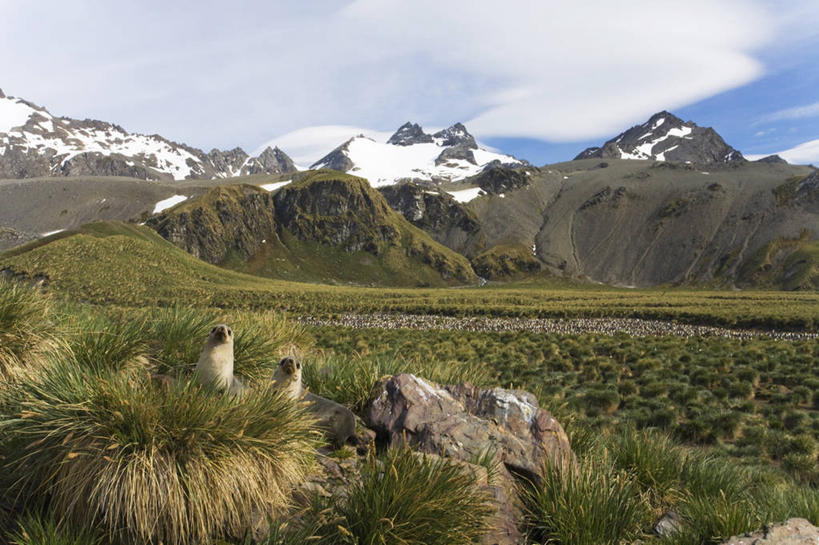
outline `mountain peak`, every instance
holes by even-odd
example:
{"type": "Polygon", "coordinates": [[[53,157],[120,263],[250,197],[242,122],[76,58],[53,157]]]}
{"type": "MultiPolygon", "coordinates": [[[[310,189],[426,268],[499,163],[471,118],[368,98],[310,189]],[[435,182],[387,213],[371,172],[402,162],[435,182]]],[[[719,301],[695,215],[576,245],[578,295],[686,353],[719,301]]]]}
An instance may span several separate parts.
{"type": "Polygon", "coordinates": [[[408,121],[404,124],[391,136],[387,142],[389,144],[405,146],[421,143],[433,143],[433,138],[430,134],[425,133],[420,125],[408,121]]]}
{"type": "Polygon", "coordinates": [[[579,154],[575,159],[597,158],[650,160],[702,164],[727,163],[744,160],[741,153],[724,142],[720,135],[710,127],[700,127],[692,122],[684,122],[678,117],[667,111],[662,111],[653,115],[643,124],[634,126],[601,146],[588,148],[579,154]]]}
{"type": "Polygon", "coordinates": [[[468,132],[466,128],[462,123],[458,122],[446,129],[439,131],[432,135],[436,142],[443,146],[450,146],[465,145],[466,148],[477,149],[477,144],[473,136],[468,132]]]}

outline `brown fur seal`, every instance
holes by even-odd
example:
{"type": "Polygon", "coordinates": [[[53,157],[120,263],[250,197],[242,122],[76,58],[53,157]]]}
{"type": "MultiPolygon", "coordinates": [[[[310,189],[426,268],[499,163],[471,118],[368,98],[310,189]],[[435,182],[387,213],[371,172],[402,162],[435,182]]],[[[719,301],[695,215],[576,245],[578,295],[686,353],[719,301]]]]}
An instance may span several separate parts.
{"type": "Polygon", "coordinates": [[[234,361],[233,348],[234,334],[230,327],[224,324],[219,324],[211,329],[204,348],[196,365],[195,377],[200,384],[212,386],[224,390],[228,390],[235,393],[241,393],[243,387],[233,375],[234,361]]]}
{"type": "Polygon", "coordinates": [[[285,357],[279,363],[273,375],[272,380],[276,389],[282,389],[286,391],[289,398],[296,400],[300,399],[304,393],[304,388],[302,382],[302,371],[300,362],[296,359],[292,357],[285,357]]]}
{"type": "Polygon", "coordinates": [[[302,400],[308,404],[307,409],[318,417],[318,427],[323,430],[336,448],[344,445],[349,439],[355,435],[355,417],[349,409],[338,403],[306,391],[302,383],[302,367],[299,361],[292,357],[285,357],[279,363],[273,376],[274,387],[284,389],[290,398],[296,400],[302,400]]]}

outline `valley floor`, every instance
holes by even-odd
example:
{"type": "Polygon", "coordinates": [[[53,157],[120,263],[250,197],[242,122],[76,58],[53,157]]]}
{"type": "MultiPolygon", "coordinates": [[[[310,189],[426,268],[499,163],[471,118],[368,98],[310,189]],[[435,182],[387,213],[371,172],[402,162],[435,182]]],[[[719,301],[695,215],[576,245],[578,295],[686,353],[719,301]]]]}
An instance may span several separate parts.
{"type": "Polygon", "coordinates": [[[819,333],[786,331],[774,329],[742,329],[688,324],[670,321],[623,318],[576,318],[568,319],[489,317],[480,316],[456,317],[436,315],[384,314],[356,314],[350,313],[332,318],[319,318],[308,316],[292,318],[299,323],[309,326],[337,326],[358,329],[388,329],[453,330],[493,332],[514,331],[568,335],[577,335],[589,333],[609,335],[624,334],[635,337],[654,336],[667,336],[688,337],[711,336],[738,339],[750,339],[762,337],[785,340],[796,340],[819,339],[819,333]]]}

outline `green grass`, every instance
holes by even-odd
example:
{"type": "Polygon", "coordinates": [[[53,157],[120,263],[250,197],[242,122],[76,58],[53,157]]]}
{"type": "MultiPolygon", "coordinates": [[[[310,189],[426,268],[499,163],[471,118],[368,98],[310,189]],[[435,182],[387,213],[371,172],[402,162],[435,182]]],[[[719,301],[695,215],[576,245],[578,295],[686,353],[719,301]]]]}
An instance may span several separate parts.
{"type": "Polygon", "coordinates": [[[15,282],[0,278],[0,381],[17,374],[24,368],[39,365],[45,357],[59,348],[60,343],[55,333],[50,300],[35,291],[15,282]]]}
{"type": "Polygon", "coordinates": [[[29,513],[20,518],[17,529],[8,533],[7,540],[12,545],[99,545],[103,542],[101,537],[89,528],[74,528],[64,523],[59,525],[52,517],[44,517],[35,513],[29,513]]]}
{"type": "Polygon", "coordinates": [[[536,281],[473,288],[431,289],[371,288],[311,284],[270,280],[219,268],[200,261],[164,240],[146,227],[112,222],[87,225],[77,232],[61,233],[46,241],[37,241],[0,255],[0,267],[30,278],[46,278],[49,290],[89,303],[137,307],[187,305],[228,309],[277,310],[293,313],[326,316],[347,312],[368,313],[384,312],[460,316],[546,317],[553,318],[590,317],[631,317],[728,326],[774,328],[815,331],[819,325],[819,294],[763,291],[734,292],[673,289],[631,290],[582,285],[561,285],[536,281]]]}
{"type": "Polygon", "coordinates": [[[363,545],[382,545],[396,543],[411,545],[464,545],[475,542],[489,529],[488,523],[492,510],[489,504],[490,497],[486,489],[478,487],[478,477],[462,465],[448,459],[417,454],[405,446],[389,450],[382,457],[369,456],[362,467],[360,480],[353,484],[347,497],[330,507],[333,518],[329,528],[320,531],[325,537],[320,543],[353,543],[363,545]]]}
{"type": "Polygon", "coordinates": [[[401,353],[406,361],[405,368],[432,375],[435,371],[424,371],[423,366],[491,371],[481,382],[526,389],[537,394],[541,404],[560,416],[597,429],[611,429],[626,423],[641,429],[656,428],[672,435],[676,441],[713,448],[749,463],[773,463],[806,482],[815,483],[819,440],[819,411],[813,394],[819,387],[819,346],[814,340],[788,341],[769,339],[738,340],[714,337],[631,337],[627,335],[566,335],[519,332],[492,332],[353,329],[338,327],[310,328],[317,348],[334,354],[337,360],[361,358],[361,364],[377,366],[380,360],[401,353]]]}
{"type": "MultiPolygon", "coordinates": [[[[818,459],[819,453],[819,346],[815,341],[545,334],[506,332],[388,330],[298,327],[269,311],[201,306],[123,307],[76,304],[6,284],[0,296],[13,303],[6,324],[33,323],[49,333],[55,348],[37,357],[43,367],[0,382],[0,494],[44,514],[43,530],[73,540],[76,528],[88,528],[90,539],[103,534],[113,545],[144,542],[185,543],[220,537],[236,542],[258,504],[273,517],[266,543],[467,543],[484,531],[488,513],[474,474],[451,462],[398,449],[358,461],[362,478],[346,497],[318,500],[295,517],[284,506],[292,488],[311,464],[315,437],[307,419],[293,416],[298,409],[262,387],[283,352],[301,356],[309,389],[362,412],[374,382],[389,373],[412,372],[443,384],[469,380],[478,384],[530,389],[564,423],[579,465],[544,468],[544,478],[524,491],[530,543],[668,542],[681,545],[705,545],[794,516],[819,523],[818,459]],[[182,380],[168,387],[151,381],[148,371],[186,375],[199,354],[209,325],[226,321],[236,330],[237,371],[257,386],[254,395],[240,399],[204,392],[182,380]],[[669,509],[680,515],[681,531],[663,540],[652,536],[653,523],[669,509]],[[48,530],[49,519],[67,521],[48,530]],[[282,468],[281,463],[294,460],[297,467],[282,468]]],[[[543,287],[524,284],[514,288],[475,290],[482,297],[502,296],[526,308],[545,303],[543,287]]],[[[347,304],[359,309],[370,290],[303,286],[318,302],[285,293],[285,299],[307,305],[330,304],[318,294],[358,294],[347,304]]],[[[593,307],[593,296],[660,297],[659,293],[598,290],[578,304],[593,307]]],[[[429,294],[468,299],[467,290],[425,290],[429,294]]],[[[489,468],[492,452],[471,461],[489,468]]],[[[554,290],[556,299],[570,305],[566,290],[554,290]]],[[[27,357],[30,345],[20,345],[15,357],[27,357]]],[[[693,298],[709,292],[685,292],[693,298]]]]}

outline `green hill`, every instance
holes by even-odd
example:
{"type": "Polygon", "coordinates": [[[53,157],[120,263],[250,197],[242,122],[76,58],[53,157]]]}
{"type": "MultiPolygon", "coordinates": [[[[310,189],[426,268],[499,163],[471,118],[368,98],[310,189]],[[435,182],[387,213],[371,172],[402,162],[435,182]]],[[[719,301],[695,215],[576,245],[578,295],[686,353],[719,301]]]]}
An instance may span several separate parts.
{"type": "Polygon", "coordinates": [[[476,280],[475,274],[464,257],[434,241],[428,234],[408,223],[401,215],[390,208],[382,195],[370,187],[366,180],[332,171],[317,171],[306,175],[274,193],[249,185],[234,185],[214,188],[195,200],[184,203],[148,220],[147,224],[165,238],[186,251],[212,264],[269,278],[330,283],[345,282],[368,285],[429,286],[470,283],[476,280]]]}

